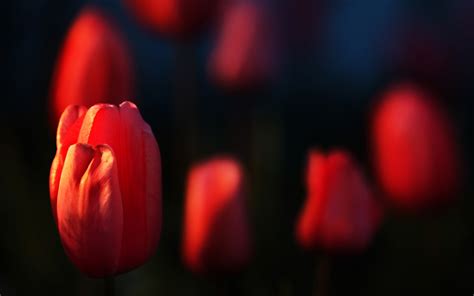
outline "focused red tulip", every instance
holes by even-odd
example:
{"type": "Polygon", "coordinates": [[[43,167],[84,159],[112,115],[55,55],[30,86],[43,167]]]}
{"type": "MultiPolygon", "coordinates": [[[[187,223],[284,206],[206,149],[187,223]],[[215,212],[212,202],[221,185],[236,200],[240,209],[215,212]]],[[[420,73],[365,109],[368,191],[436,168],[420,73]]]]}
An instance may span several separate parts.
{"type": "Polygon", "coordinates": [[[157,248],[161,227],[161,165],[159,148],[151,129],[143,120],[136,106],[128,101],[118,106],[103,104],[95,105],[88,110],[84,107],[70,106],[64,111],[59,123],[57,135],[57,152],[51,168],[50,179],[50,192],[52,211],[57,224],[63,246],[71,261],[84,273],[92,277],[104,277],[128,271],[139,266],[149,259],[157,248]]]}
{"type": "Polygon", "coordinates": [[[243,173],[239,163],[230,158],[218,157],[204,163],[199,164],[192,168],[188,177],[185,209],[183,241],[183,259],[190,269],[196,272],[234,272],[240,270],[248,263],[251,253],[251,241],[246,213],[245,202],[243,173]]]}
{"type": "Polygon", "coordinates": [[[209,64],[209,70],[211,79],[224,88],[232,90],[242,90],[252,89],[269,81],[274,73],[275,67],[275,41],[272,35],[270,20],[262,5],[251,1],[237,1],[232,5],[229,6],[224,16],[223,24],[218,37],[216,45],[211,54],[209,64]]]}
{"type": "Polygon", "coordinates": [[[51,109],[56,124],[67,105],[80,105],[88,107],[98,103],[111,103],[118,104],[126,98],[133,96],[134,82],[134,77],[132,60],[125,41],[112,21],[96,7],[86,7],[79,15],[70,28],[66,38],[56,66],[52,84],[51,101],[51,109]]]}
{"type": "Polygon", "coordinates": [[[458,186],[460,161],[453,129],[446,115],[427,93],[413,85],[405,84],[392,87],[383,95],[382,100],[375,110],[372,133],[375,168],[380,182],[389,199],[401,209],[417,211],[431,208],[450,201],[454,198],[458,186]]]}
{"type": "Polygon", "coordinates": [[[202,31],[208,24],[212,22],[220,8],[222,0],[207,0],[203,1],[193,0],[124,0],[125,4],[129,8],[140,23],[154,31],[158,32],[165,35],[180,39],[187,39],[202,31]]]}
{"type": "Polygon", "coordinates": [[[331,252],[356,252],[363,251],[369,244],[380,223],[382,211],[374,198],[372,191],[358,166],[354,162],[348,153],[343,151],[335,151],[326,156],[319,151],[311,150],[309,156],[307,171],[307,198],[296,226],[297,239],[303,248],[313,250],[318,248],[331,252]]]}

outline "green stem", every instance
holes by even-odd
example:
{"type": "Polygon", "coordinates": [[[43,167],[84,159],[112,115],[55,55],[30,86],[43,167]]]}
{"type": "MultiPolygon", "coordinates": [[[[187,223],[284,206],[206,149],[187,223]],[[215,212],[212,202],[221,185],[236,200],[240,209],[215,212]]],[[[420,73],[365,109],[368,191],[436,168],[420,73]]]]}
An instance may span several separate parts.
{"type": "Polygon", "coordinates": [[[194,46],[191,44],[177,44],[176,50],[175,65],[174,120],[175,120],[176,134],[181,136],[176,137],[175,150],[176,159],[175,162],[179,168],[184,168],[189,165],[189,161],[193,159],[195,155],[198,133],[196,103],[196,98],[198,89],[197,82],[197,58],[194,46]]]}

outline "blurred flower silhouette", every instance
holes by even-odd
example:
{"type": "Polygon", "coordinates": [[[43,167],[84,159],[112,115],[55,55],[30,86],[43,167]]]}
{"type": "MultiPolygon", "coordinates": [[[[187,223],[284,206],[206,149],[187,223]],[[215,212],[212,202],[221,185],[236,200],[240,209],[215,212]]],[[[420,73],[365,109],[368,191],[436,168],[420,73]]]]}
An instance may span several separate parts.
{"type": "Polygon", "coordinates": [[[222,0],[207,0],[203,1],[191,0],[124,0],[126,5],[131,11],[140,23],[154,31],[158,32],[165,35],[180,39],[189,39],[202,31],[207,25],[213,21],[220,7],[222,0]]]}
{"type": "Polygon", "coordinates": [[[188,179],[185,207],[183,246],[183,258],[188,267],[195,272],[235,272],[240,270],[248,263],[251,253],[251,240],[247,218],[244,187],[244,178],[241,166],[238,162],[228,157],[217,157],[195,166],[191,169],[188,179]]]}
{"type": "Polygon", "coordinates": [[[70,105],[81,105],[89,107],[97,103],[119,103],[128,98],[133,97],[134,85],[134,74],[132,60],[125,41],[111,19],[96,7],[85,7],[74,22],[68,33],[58,60],[56,66],[52,87],[51,110],[54,116],[54,123],[56,123],[66,107],[70,105]]]}
{"type": "Polygon", "coordinates": [[[159,240],[161,225],[161,165],[159,149],[151,129],[143,120],[136,106],[129,102],[124,102],[119,107],[103,104],[95,105],[88,110],[84,107],[70,106],[64,111],[59,123],[57,137],[57,152],[51,168],[50,179],[50,189],[51,205],[64,249],[71,260],[82,272],[92,277],[104,277],[128,271],[139,266],[149,259],[154,252],[159,240]]]}
{"type": "Polygon", "coordinates": [[[372,130],[374,159],[376,172],[383,188],[392,202],[397,206],[404,209],[417,211],[443,204],[455,198],[456,190],[459,184],[460,172],[459,173],[460,163],[457,145],[451,123],[446,115],[427,92],[411,84],[402,84],[389,88],[383,95],[382,100],[375,110],[372,130]]]}
{"type": "Polygon", "coordinates": [[[245,90],[259,86],[270,80],[275,70],[275,39],[273,36],[271,21],[265,6],[254,1],[248,0],[235,1],[227,7],[225,12],[222,26],[214,49],[210,56],[209,66],[210,78],[218,84],[227,89],[236,90],[245,90]]]}
{"type": "Polygon", "coordinates": [[[334,151],[326,155],[316,150],[312,150],[309,154],[306,183],[307,187],[307,198],[296,226],[296,235],[301,246],[307,249],[319,248],[331,252],[355,252],[362,251],[369,245],[382,217],[382,213],[370,187],[359,168],[346,151],[334,151]]]}

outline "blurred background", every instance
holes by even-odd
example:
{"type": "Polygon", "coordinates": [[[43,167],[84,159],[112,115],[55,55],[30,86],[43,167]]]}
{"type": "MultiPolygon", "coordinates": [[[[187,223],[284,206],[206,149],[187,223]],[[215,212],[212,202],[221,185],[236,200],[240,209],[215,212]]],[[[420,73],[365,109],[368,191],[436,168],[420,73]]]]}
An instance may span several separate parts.
{"type": "MultiPolygon", "coordinates": [[[[310,147],[330,148],[341,147],[351,151],[370,179],[372,172],[368,132],[372,106],[382,91],[394,82],[411,81],[428,89],[440,99],[454,120],[462,152],[465,183],[457,201],[439,213],[416,216],[390,212],[370,248],[362,255],[333,257],[326,274],[328,295],[471,295],[474,291],[474,205],[472,181],[474,61],[474,3],[470,0],[359,0],[268,0],[266,6],[275,19],[273,26],[278,40],[278,67],[271,82],[250,92],[234,93],[221,90],[208,80],[207,62],[216,34],[212,27],[185,47],[193,53],[189,68],[180,66],[179,51],[183,45],[143,29],[130,15],[118,0],[87,1],[100,7],[115,19],[128,42],[135,62],[137,101],[144,119],[151,125],[161,149],[163,177],[163,230],[156,255],[144,266],[116,278],[117,295],[261,295],[312,295],[318,282],[316,269],[323,256],[302,251],[294,239],[294,224],[305,199],[304,170],[307,152],[310,147]],[[218,153],[229,153],[242,160],[250,187],[248,206],[256,250],[250,265],[241,273],[231,278],[197,276],[185,268],[180,255],[184,196],[187,171],[192,164],[218,153]]],[[[48,185],[49,169],[55,153],[55,129],[51,127],[49,105],[50,85],[55,63],[67,30],[86,1],[16,0],[4,2],[3,19],[7,19],[7,30],[4,36],[3,97],[0,113],[0,156],[3,169],[0,176],[0,295],[102,295],[103,282],[82,276],[68,259],[63,251],[50,208],[48,185]]]]}

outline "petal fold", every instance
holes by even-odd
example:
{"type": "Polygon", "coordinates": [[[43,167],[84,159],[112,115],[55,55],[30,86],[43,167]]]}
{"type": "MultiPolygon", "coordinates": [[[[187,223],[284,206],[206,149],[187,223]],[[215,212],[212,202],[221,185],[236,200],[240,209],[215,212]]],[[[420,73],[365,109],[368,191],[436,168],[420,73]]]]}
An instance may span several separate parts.
{"type": "Polygon", "coordinates": [[[59,186],[57,206],[58,220],[58,227],[62,242],[67,254],[79,269],[86,274],[93,277],[102,277],[114,274],[118,266],[123,227],[123,215],[121,194],[118,182],[117,166],[114,154],[110,147],[105,145],[99,145],[94,149],[91,145],[76,144],[71,146],[67,154],[59,186]]]}
{"type": "Polygon", "coordinates": [[[51,166],[49,184],[51,205],[55,222],[57,222],[57,213],[56,209],[58,188],[64,161],[68,148],[77,141],[78,133],[83,121],[84,115],[87,109],[84,107],[71,105],[63,112],[58,125],[56,143],[57,141],[57,152],[51,166]]]}

